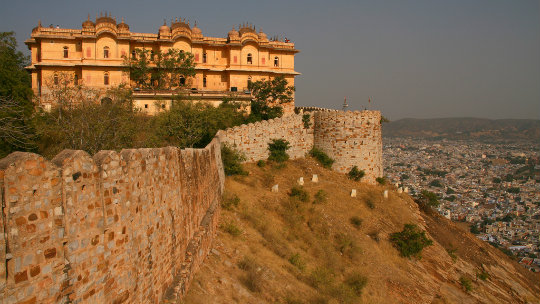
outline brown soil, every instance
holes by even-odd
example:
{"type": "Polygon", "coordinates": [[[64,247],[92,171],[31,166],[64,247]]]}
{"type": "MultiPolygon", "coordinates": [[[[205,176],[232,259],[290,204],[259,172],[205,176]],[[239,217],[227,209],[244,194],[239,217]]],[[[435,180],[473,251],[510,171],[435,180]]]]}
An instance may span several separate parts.
{"type": "Polygon", "coordinates": [[[253,164],[245,165],[250,175],[227,178],[220,230],[211,253],[194,279],[183,303],[465,303],[540,303],[539,275],[529,272],[498,250],[481,241],[442,217],[422,214],[409,195],[397,193],[391,186],[373,186],[348,180],[344,175],[323,168],[310,158],[287,162],[286,168],[278,169],[271,165],[260,168],[253,164]],[[389,234],[402,230],[405,223],[413,223],[425,230],[434,244],[423,250],[421,259],[402,258],[389,241],[389,234]],[[305,184],[302,188],[310,195],[307,202],[288,196],[299,177],[304,177],[305,184]],[[316,193],[322,190],[326,195],[324,202],[314,203],[316,193]],[[470,278],[472,290],[467,292],[459,281],[470,278]],[[484,272],[490,276],[487,280],[476,279],[477,274],[484,272]],[[352,216],[362,221],[358,227],[351,223],[352,216]],[[318,174],[319,183],[311,183],[312,174],[318,174]],[[278,194],[270,191],[274,184],[280,185],[278,194]],[[382,198],[385,188],[391,192],[388,199],[382,198]],[[351,189],[357,189],[357,198],[350,197],[351,189]]]}

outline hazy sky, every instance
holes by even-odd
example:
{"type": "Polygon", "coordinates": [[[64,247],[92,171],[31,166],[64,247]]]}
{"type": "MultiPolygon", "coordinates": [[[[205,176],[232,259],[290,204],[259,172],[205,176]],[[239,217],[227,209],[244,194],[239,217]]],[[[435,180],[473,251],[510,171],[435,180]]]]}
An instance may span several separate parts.
{"type": "Polygon", "coordinates": [[[0,31],[16,31],[20,49],[29,53],[23,43],[40,18],[44,26],[52,24],[67,28],[79,28],[89,12],[93,18],[101,11],[108,11],[118,18],[124,17],[132,31],[156,33],[164,18],[183,17],[197,21],[205,36],[225,37],[232,26],[244,22],[251,22],[270,36],[280,35],[293,41],[301,52],[296,55],[296,70],[303,74],[296,78],[296,105],[341,108],[345,95],[352,110],[365,109],[369,95],[373,98],[371,109],[379,109],[392,120],[408,117],[426,118],[439,117],[540,118],[540,0],[447,0],[295,1],[235,1],[231,0],[211,1],[135,1],[15,0],[1,0],[0,31]]]}

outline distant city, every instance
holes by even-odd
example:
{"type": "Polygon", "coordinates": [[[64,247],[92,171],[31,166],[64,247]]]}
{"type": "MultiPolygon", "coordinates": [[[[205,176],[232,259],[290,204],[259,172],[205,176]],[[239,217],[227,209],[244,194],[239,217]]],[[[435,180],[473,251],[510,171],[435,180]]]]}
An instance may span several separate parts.
{"type": "Polygon", "coordinates": [[[384,138],[384,171],[389,181],[407,189],[414,196],[419,196],[423,189],[437,194],[440,202],[437,211],[446,218],[456,222],[464,222],[470,225],[470,231],[478,237],[514,257],[525,267],[532,271],[540,272],[539,238],[540,234],[540,167],[538,142],[529,141],[501,141],[490,144],[473,140],[424,140],[416,138],[384,138]]]}

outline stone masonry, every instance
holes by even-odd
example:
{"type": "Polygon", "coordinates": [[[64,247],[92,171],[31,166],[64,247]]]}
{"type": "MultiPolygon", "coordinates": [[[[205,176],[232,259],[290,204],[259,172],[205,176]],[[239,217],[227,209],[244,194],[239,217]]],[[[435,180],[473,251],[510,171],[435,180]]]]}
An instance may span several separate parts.
{"type": "Polygon", "coordinates": [[[291,147],[287,152],[292,159],[305,157],[312,147],[317,147],[335,160],[332,169],[339,172],[346,173],[354,166],[365,171],[366,175],[363,180],[369,183],[375,183],[375,178],[383,176],[382,157],[382,150],[381,115],[379,111],[342,111],[311,107],[297,108],[299,114],[293,114],[279,118],[240,126],[217,132],[220,141],[228,144],[245,154],[247,162],[251,162],[268,159],[268,143],[273,139],[284,139],[290,142],[291,147]],[[309,126],[305,126],[302,120],[304,114],[309,114],[309,126]]]}
{"type": "Polygon", "coordinates": [[[100,152],[93,157],[82,151],[64,150],[51,161],[32,153],[15,152],[0,161],[0,182],[3,212],[0,218],[2,231],[0,256],[5,262],[0,265],[0,303],[155,303],[185,294],[190,281],[209,251],[216,232],[220,201],[224,185],[224,178],[219,142],[216,137],[206,148],[180,150],[174,147],[100,152]]]}

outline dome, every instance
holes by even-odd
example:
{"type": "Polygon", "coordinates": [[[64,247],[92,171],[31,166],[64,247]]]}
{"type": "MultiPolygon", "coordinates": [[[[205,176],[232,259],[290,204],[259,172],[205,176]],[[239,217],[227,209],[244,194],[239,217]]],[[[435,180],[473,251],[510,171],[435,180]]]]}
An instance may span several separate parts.
{"type": "Polygon", "coordinates": [[[239,32],[239,34],[242,35],[246,33],[252,33],[256,35],[257,35],[257,33],[254,27],[255,26],[253,26],[249,24],[244,24],[240,27],[239,32]]]}
{"type": "Polygon", "coordinates": [[[195,22],[194,27],[191,29],[193,34],[196,35],[202,35],[202,33],[201,29],[197,27],[197,22],[195,22]]]}
{"type": "Polygon", "coordinates": [[[181,18],[179,22],[177,18],[173,24],[172,22],[171,29],[174,30],[178,28],[187,28],[185,29],[191,30],[190,25],[189,27],[189,22],[187,23],[185,22],[185,18],[183,21],[181,18]]]}
{"type": "Polygon", "coordinates": [[[110,12],[109,15],[105,14],[105,15],[100,14],[100,17],[96,19],[96,25],[102,23],[109,23],[115,25],[116,25],[116,21],[115,19],[111,17],[110,12]]]}
{"type": "Polygon", "coordinates": [[[121,23],[117,25],[117,28],[122,30],[126,30],[129,31],[129,25],[128,25],[125,23],[123,17],[121,23]]]}
{"type": "Polygon", "coordinates": [[[258,35],[260,40],[267,40],[267,36],[262,30],[261,28],[258,35]]]}
{"type": "Polygon", "coordinates": [[[162,33],[170,33],[170,28],[166,25],[166,21],[164,19],[164,24],[159,28],[159,32],[162,33]]]}
{"type": "Polygon", "coordinates": [[[238,37],[239,33],[235,30],[234,25],[232,29],[232,30],[228,32],[228,36],[231,37],[238,37]]]}
{"type": "Polygon", "coordinates": [[[88,16],[88,19],[82,23],[82,27],[84,28],[93,27],[95,26],[94,21],[93,23],[90,19],[90,13],[88,16]]]}

